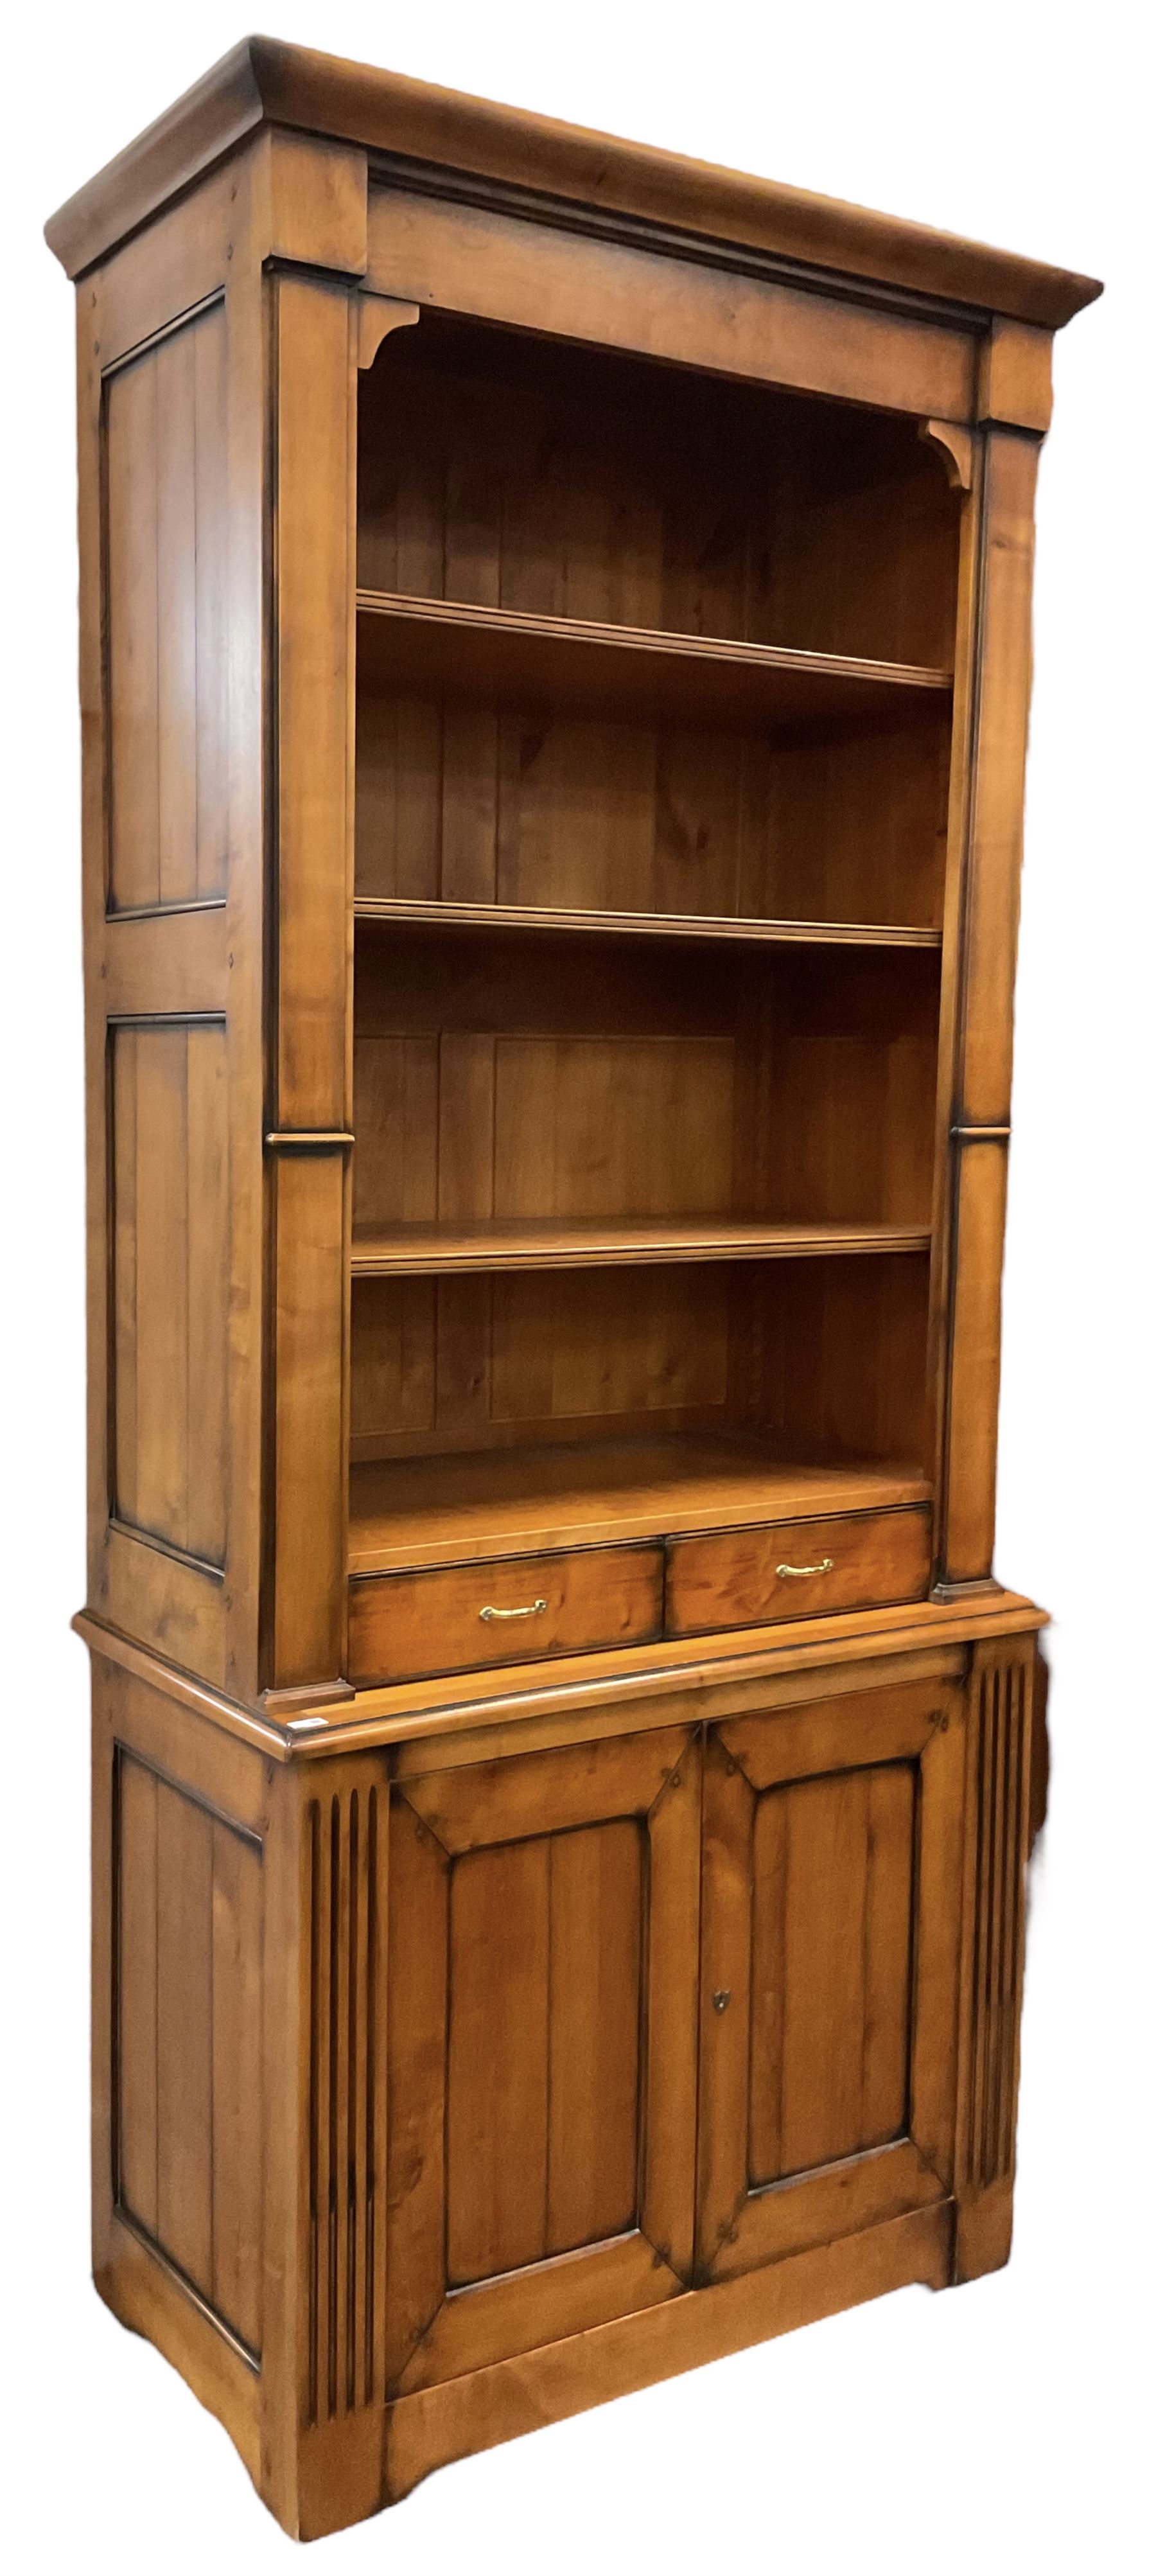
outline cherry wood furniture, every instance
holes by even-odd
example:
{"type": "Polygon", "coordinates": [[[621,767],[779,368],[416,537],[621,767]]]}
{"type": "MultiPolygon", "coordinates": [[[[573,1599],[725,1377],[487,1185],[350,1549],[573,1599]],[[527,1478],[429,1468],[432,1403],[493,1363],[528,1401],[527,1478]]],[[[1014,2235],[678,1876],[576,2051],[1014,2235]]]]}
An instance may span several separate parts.
{"type": "Polygon", "coordinates": [[[1038,1782],[1041,1613],[991,1573],[1000,1302],[1036,462],[1048,421],[1050,336],[1098,291],[1090,281],[871,214],[261,40],[249,40],[53,219],[47,237],[77,285],[90,1229],[90,1592],[95,1728],[94,2185],[97,2286],[215,2409],[285,2528],[309,2537],[373,2512],[442,2461],[905,2283],[969,2280],[1010,2249],[1026,1855],[1038,1782]]]}

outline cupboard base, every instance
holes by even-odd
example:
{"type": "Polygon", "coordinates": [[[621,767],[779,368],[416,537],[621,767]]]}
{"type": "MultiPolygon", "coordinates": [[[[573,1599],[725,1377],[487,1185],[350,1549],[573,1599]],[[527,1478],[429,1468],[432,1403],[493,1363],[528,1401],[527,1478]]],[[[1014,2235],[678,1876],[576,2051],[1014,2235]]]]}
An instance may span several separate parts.
{"type": "Polygon", "coordinates": [[[744,1676],[735,1713],[678,1677],[632,1731],[587,1705],[543,1744],[535,1721],[502,1723],[491,1756],[468,1705],[452,1734],[327,1751],[233,1733],[159,1665],[94,1656],[94,2278],[112,2312],[155,2343],[230,2434],[263,2499],[290,2535],[317,2538],[398,2501],[436,2466],[904,2285],[964,2282],[1007,2261],[1010,2239],[1026,1869],[1039,1693],[1035,1623],[928,1656],[925,1612],[913,1608],[907,1639],[865,1627],[858,1661],[744,1676]]]}

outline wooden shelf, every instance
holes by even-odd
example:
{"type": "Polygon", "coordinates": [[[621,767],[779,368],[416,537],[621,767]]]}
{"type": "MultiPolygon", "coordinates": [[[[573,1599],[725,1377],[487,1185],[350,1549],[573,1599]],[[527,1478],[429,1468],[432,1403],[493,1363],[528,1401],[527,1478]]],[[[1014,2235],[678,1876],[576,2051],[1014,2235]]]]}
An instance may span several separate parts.
{"type": "Polygon", "coordinates": [[[369,1277],[623,1265],[747,1260],[926,1251],[930,1243],[930,1228],[867,1223],[775,1224],[765,1219],[700,1218],[620,1220],[414,1224],[364,1230],[353,1237],[352,1262],[353,1277],[369,1277]]]}
{"type": "Polygon", "coordinates": [[[353,904],[356,918],[373,922],[473,928],[494,932],[519,931],[676,939],[685,941],[718,940],[825,946],[941,949],[942,931],[930,927],[627,912],[451,902],[358,896],[353,904]]]}
{"type": "Polygon", "coordinates": [[[351,1472],[350,1571],[368,1573],[513,1553],[808,1515],[823,1515],[927,1500],[931,1489],[915,1467],[905,1462],[808,1464],[783,1460],[757,1442],[711,1435],[477,1452],[355,1465],[351,1472]]]}
{"type": "Polygon", "coordinates": [[[529,704],[624,717],[679,717],[696,724],[785,727],[844,719],[893,718],[897,711],[940,703],[953,684],[949,671],[755,644],[540,616],[396,594],[358,590],[358,678],[413,694],[462,691],[529,704]]]}

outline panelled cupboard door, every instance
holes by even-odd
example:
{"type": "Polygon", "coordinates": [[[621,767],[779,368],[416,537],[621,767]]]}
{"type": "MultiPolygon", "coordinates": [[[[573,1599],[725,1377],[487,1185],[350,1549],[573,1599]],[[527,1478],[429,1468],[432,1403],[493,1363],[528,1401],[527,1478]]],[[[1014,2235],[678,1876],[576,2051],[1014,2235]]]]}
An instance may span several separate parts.
{"type": "Polygon", "coordinates": [[[681,1727],[427,1774],[394,1786],[390,1833],[388,2375],[394,2394],[422,2388],[678,2295],[690,2277],[693,2255],[701,1757],[698,1730],[681,1727]]]}
{"type": "Polygon", "coordinates": [[[704,1757],[697,2278],[715,2281],[942,2198],[950,2190],[961,1901],[965,1715],[960,1687],[945,1682],[894,1687],[730,1722],[708,1733],[704,1757]]]}

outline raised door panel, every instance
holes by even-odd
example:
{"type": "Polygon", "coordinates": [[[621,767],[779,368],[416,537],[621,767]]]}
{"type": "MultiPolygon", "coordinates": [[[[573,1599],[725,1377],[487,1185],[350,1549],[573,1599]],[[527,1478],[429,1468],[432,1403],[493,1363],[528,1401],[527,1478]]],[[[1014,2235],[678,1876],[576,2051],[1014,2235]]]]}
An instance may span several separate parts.
{"type": "Polygon", "coordinates": [[[692,2257],[699,1839],[698,1748],[694,1734],[674,1729],[414,1779],[394,1793],[390,1849],[389,2180],[390,2382],[396,2393],[427,2386],[679,2294],[692,2257]]]}
{"type": "Polygon", "coordinates": [[[749,2163],[751,2182],[760,2187],[887,2143],[902,2134],[906,2107],[913,1922],[911,1905],[915,1788],[913,1765],[901,1763],[788,1784],[756,1801],[752,1844],[751,2071],[749,2163]]]}
{"type": "Polygon", "coordinates": [[[644,1858],[641,1824],[633,1817],[466,1854],[452,1876],[449,1948],[452,1991],[447,2089],[447,2269],[456,2286],[627,2232],[637,2220],[638,2036],[644,1858]]]}
{"type": "Polygon", "coordinates": [[[950,2187],[962,1872],[964,1714],[958,1687],[920,1683],[729,1724],[709,1738],[705,1763],[698,2273],[714,2280],[944,2197],[950,2187]]]}

